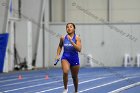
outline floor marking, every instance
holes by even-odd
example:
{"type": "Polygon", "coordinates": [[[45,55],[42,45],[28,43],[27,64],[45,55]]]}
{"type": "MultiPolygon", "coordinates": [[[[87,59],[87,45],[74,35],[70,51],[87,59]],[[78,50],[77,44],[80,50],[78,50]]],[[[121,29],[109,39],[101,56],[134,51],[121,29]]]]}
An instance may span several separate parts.
{"type": "MultiPolygon", "coordinates": [[[[107,77],[101,77],[99,78],[93,79],[80,82],[78,83],[80,84],[87,83],[93,81],[99,80],[107,77]]],[[[63,86],[59,86],[61,87],[52,88],[52,89],[45,90],[38,92],[34,92],[37,93],[41,93],[54,90],[59,89],[65,87],[63,86]]],[[[69,84],[68,86],[73,86],[73,84],[69,84]]]]}
{"type": "Polygon", "coordinates": [[[138,83],[131,84],[127,86],[122,87],[118,89],[108,92],[109,93],[118,93],[124,90],[126,90],[133,87],[138,86],[140,85],[140,82],[136,82],[138,83]]]}
{"type": "Polygon", "coordinates": [[[9,92],[18,90],[23,89],[34,87],[44,85],[50,84],[58,82],[59,82],[63,81],[62,80],[50,82],[47,83],[39,84],[31,86],[23,87],[15,89],[3,91],[5,92],[9,92]]]}
{"type": "Polygon", "coordinates": [[[106,83],[105,84],[93,87],[83,90],[79,91],[79,93],[80,93],[90,90],[102,87],[108,85],[122,81],[127,80],[131,78],[134,78],[139,77],[137,76],[135,77],[130,77],[122,79],[117,80],[112,82],[106,83]]]}

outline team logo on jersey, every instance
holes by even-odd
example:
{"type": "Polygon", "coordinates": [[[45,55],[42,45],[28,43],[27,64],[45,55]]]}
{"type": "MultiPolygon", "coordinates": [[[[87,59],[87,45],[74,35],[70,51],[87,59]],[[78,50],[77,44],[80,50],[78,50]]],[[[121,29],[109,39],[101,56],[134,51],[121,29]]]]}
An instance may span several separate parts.
{"type": "Polygon", "coordinates": [[[64,46],[72,46],[72,44],[64,44],[64,46]]]}

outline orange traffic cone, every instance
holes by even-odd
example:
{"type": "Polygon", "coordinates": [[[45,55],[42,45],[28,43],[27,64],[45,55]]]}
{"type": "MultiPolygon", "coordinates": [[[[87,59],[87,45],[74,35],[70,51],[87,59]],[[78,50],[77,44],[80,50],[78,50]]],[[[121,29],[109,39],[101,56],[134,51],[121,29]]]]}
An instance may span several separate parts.
{"type": "Polygon", "coordinates": [[[21,74],[20,76],[19,74],[18,79],[21,80],[23,79],[21,74]]]}
{"type": "Polygon", "coordinates": [[[47,81],[49,79],[48,75],[46,75],[45,78],[47,81]]]}

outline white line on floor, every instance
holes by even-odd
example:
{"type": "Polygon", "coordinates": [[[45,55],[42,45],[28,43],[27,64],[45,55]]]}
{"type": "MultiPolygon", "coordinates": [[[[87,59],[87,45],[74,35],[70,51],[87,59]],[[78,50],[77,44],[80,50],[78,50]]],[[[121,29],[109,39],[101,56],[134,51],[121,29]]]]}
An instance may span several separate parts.
{"type": "Polygon", "coordinates": [[[131,84],[127,86],[122,87],[118,89],[108,92],[109,93],[119,93],[124,90],[137,86],[139,86],[140,84],[140,82],[136,82],[138,83],[131,84]]]}
{"type": "MultiPolygon", "coordinates": [[[[108,78],[106,77],[101,77],[99,78],[93,79],[80,82],[78,83],[80,84],[87,83],[93,81],[99,80],[104,78],[108,78]]],[[[38,92],[35,93],[41,93],[54,90],[59,89],[64,87],[62,86],[54,88],[46,90],[45,90],[38,92]]],[[[69,84],[68,86],[73,86],[73,84],[69,84]]]]}
{"type": "Polygon", "coordinates": [[[94,89],[102,87],[108,85],[119,82],[133,78],[139,77],[137,76],[134,77],[130,77],[122,79],[117,80],[112,82],[107,83],[97,86],[86,89],[79,91],[79,93],[80,93],[94,89]]]}

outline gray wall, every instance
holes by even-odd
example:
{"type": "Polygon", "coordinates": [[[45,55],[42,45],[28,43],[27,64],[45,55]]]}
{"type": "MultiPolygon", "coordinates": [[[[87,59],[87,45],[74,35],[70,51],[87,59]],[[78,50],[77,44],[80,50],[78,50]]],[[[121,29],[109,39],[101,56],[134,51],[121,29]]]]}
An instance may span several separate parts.
{"type": "MultiPolygon", "coordinates": [[[[33,38],[32,36],[33,46],[33,58],[36,51],[38,42],[39,31],[40,27],[39,28],[40,22],[40,17],[41,19],[40,13],[41,15],[40,11],[41,11],[42,4],[40,0],[22,0],[22,5],[21,10],[22,10],[21,12],[22,16],[21,21],[16,22],[16,30],[19,36],[18,35],[16,39],[18,43],[16,44],[20,46],[21,44],[20,45],[19,40],[20,42],[24,41],[22,42],[27,42],[26,39],[19,37],[21,35],[27,37],[25,33],[27,32],[27,20],[29,20],[33,22],[32,26],[32,30],[33,30],[32,34],[33,38]]],[[[24,56],[26,55],[22,56],[24,55],[22,54],[26,54],[27,51],[25,50],[21,50],[23,51],[18,53],[21,55],[22,55],[21,57],[26,57],[24,56]]],[[[24,49],[26,49],[25,47],[24,49]]]]}
{"type": "Polygon", "coordinates": [[[7,12],[8,14],[6,6],[8,2],[6,1],[8,0],[0,0],[0,33],[2,33],[6,32],[5,29],[6,31],[6,27],[7,17],[7,12]]]}
{"type": "Polygon", "coordinates": [[[18,52],[20,57],[21,57],[21,61],[23,61],[24,58],[27,58],[27,21],[25,20],[20,21],[15,23],[16,24],[15,37],[15,46],[18,52]]]}
{"type": "MultiPolygon", "coordinates": [[[[54,3],[57,1],[53,0],[52,1],[52,2],[55,7],[52,8],[52,15],[51,15],[53,23],[49,23],[50,14],[49,13],[49,1],[47,0],[47,5],[45,11],[45,25],[47,29],[51,29],[45,31],[45,62],[45,66],[53,66],[55,55],[56,57],[56,50],[58,46],[59,40],[59,35],[64,35],[66,34],[65,25],[66,25],[64,21],[71,22],[73,22],[79,18],[78,20],[85,19],[82,21],[87,22],[92,19],[91,23],[89,23],[85,24],[76,22],[76,33],[81,36],[82,44],[82,53],[87,54],[92,54],[93,58],[102,63],[106,66],[122,66],[123,62],[123,57],[125,53],[128,53],[135,59],[137,53],[140,53],[140,49],[139,38],[140,32],[139,33],[140,28],[140,24],[139,23],[135,24],[120,24],[118,23],[114,24],[115,30],[110,25],[108,26],[101,23],[101,21],[96,23],[97,20],[94,19],[85,14],[81,11],[82,15],[78,15],[81,14],[77,11],[80,11],[73,8],[72,4],[75,0],[70,1],[58,0],[61,2],[54,3]],[[131,40],[129,35],[131,35],[131,34],[136,38],[138,39],[137,41],[131,40]],[[119,33],[118,28],[119,29],[124,32],[123,33],[119,33]],[[67,9],[62,9],[65,7],[67,9]],[[126,33],[123,35],[121,34],[126,33]],[[66,5],[63,4],[65,3],[66,5]],[[85,18],[88,17],[87,19],[85,18]]],[[[22,19],[21,20],[16,22],[16,42],[17,50],[19,51],[19,55],[23,58],[26,57],[27,51],[27,46],[26,48],[27,40],[27,31],[26,24],[27,20],[29,20],[33,22],[33,55],[36,53],[38,41],[39,31],[39,27],[41,16],[42,0],[21,0],[22,2],[22,7],[21,11],[22,15],[22,19]]],[[[139,2],[139,0],[133,0],[136,5],[136,7],[133,5],[130,7],[132,0],[127,0],[130,1],[128,5],[127,7],[126,3],[121,0],[117,1],[117,0],[112,1],[110,0],[113,6],[111,6],[112,12],[110,13],[111,17],[110,18],[112,22],[123,22],[121,21],[128,22],[139,22],[139,11],[139,7],[136,2],[140,3],[139,2]],[[126,14],[118,15],[117,16],[114,14],[120,14],[122,10],[129,10],[131,13],[134,8],[136,8],[136,12],[135,10],[133,14],[138,15],[137,17],[133,18],[133,15],[128,16],[125,20],[120,19],[123,18],[127,15],[126,14]],[[126,6],[122,5],[125,4],[126,6]],[[121,9],[118,8],[121,7],[121,9]]],[[[88,0],[89,3],[91,3],[89,7],[87,3],[81,3],[86,1],[82,0],[82,2],[78,2],[81,0],[76,0],[76,3],[83,7],[84,9],[88,7],[88,11],[93,10],[92,5],[93,2],[97,4],[98,5],[93,8],[96,8],[103,12],[96,12],[100,19],[104,18],[106,14],[106,10],[102,10],[106,5],[102,7],[97,6],[101,4],[99,0],[88,0]]],[[[2,29],[6,29],[5,20],[4,21],[6,11],[4,7],[0,5],[0,32],[1,34],[4,30],[2,29]]],[[[81,64],[83,66],[86,64],[87,58],[83,55],[80,54],[81,64]]],[[[16,9],[17,7],[17,1],[15,1],[14,5],[16,9]]],[[[6,1],[5,0],[1,0],[0,3],[1,4],[6,1]]],[[[99,66],[101,65],[95,64],[93,65],[95,66],[99,66]]],[[[102,3],[103,5],[104,3],[105,5],[107,0],[102,3]]],[[[133,60],[133,65],[135,64],[135,60],[133,60]]],[[[13,14],[13,16],[18,16],[15,14],[13,14]]],[[[38,66],[40,67],[43,64],[41,63],[42,64],[38,66]]],[[[60,64],[58,64],[58,67],[60,67],[60,64]]],[[[38,64],[40,64],[39,61],[38,64]]]]}
{"type": "MultiPolygon", "coordinates": [[[[39,38],[39,34],[43,34],[41,33],[40,32],[41,27],[39,26],[41,21],[42,8],[43,4],[43,0],[22,0],[22,7],[21,11],[22,13],[22,17],[21,21],[15,23],[17,24],[16,28],[16,31],[18,36],[17,36],[16,40],[17,46],[18,51],[19,49],[19,53],[21,57],[22,58],[27,57],[27,20],[30,20],[32,23],[32,32],[33,30],[32,34],[33,38],[32,36],[33,50],[33,59],[35,59],[35,54],[37,53],[38,47],[39,41],[38,43],[39,38]],[[24,45],[21,44],[25,43],[24,44],[24,45]]],[[[40,48],[43,48],[43,46],[46,48],[44,49],[39,49],[38,54],[41,54],[36,56],[37,58],[36,67],[43,67],[43,65],[48,66],[48,63],[49,59],[48,60],[49,55],[48,54],[49,48],[48,43],[49,45],[49,41],[48,37],[49,35],[45,30],[45,36],[46,34],[45,41],[46,42],[45,45],[47,46],[42,45],[40,45],[40,48]],[[43,51],[45,51],[44,54],[45,54],[44,57],[46,58],[43,58],[43,51]],[[45,64],[42,63],[43,59],[45,64]],[[38,58],[39,57],[41,58],[38,58]]],[[[46,0],[45,13],[45,28],[49,29],[49,24],[48,26],[49,20],[49,0],[46,0]]],[[[41,41],[42,43],[39,43],[42,44],[44,42],[42,41],[41,41]]],[[[42,38],[41,36],[40,38],[42,38]]]]}
{"type": "Polygon", "coordinates": [[[64,20],[67,22],[72,21],[72,22],[87,23],[100,23],[100,21],[94,16],[98,16],[96,17],[106,20],[104,21],[117,22],[140,22],[140,5],[140,0],[65,0],[65,4],[64,5],[64,0],[52,0],[53,4],[52,2],[53,9],[52,7],[52,22],[63,22],[62,18],[65,14],[64,20]],[[65,9],[66,10],[62,9],[65,5],[65,9]]]}
{"type": "Polygon", "coordinates": [[[65,9],[65,2],[64,1],[66,0],[50,0],[51,4],[51,21],[54,22],[64,22],[65,18],[65,11],[64,13],[65,9]]]}
{"type": "Polygon", "coordinates": [[[41,15],[40,17],[41,12],[40,14],[41,10],[41,5],[42,7],[41,2],[40,0],[22,0],[23,5],[22,6],[22,14],[23,14],[32,20],[32,21],[37,23],[38,24],[33,23],[33,29],[32,27],[33,33],[32,32],[33,39],[32,37],[33,43],[33,58],[35,53],[35,52],[37,48],[38,39],[39,31],[40,28],[39,27],[41,15]]]}
{"type": "MultiPolygon", "coordinates": [[[[133,24],[114,24],[114,28],[115,27],[121,30],[126,34],[124,35],[123,35],[119,32],[118,32],[106,25],[98,24],[77,24],[76,27],[76,32],[79,36],[80,35],[82,42],[82,53],[87,54],[92,54],[93,58],[102,63],[106,66],[122,66],[123,64],[123,58],[125,54],[125,53],[129,53],[133,58],[133,66],[135,63],[135,58],[138,52],[139,54],[140,52],[139,46],[140,48],[139,40],[140,42],[139,38],[140,32],[139,33],[140,28],[140,24],[135,25],[133,24]],[[134,39],[132,41],[128,35],[129,34],[131,34],[137,38],[136,42],[134,39]],[[104,45],[102,45],[102,42],[104,42],[104,45]]],[[[49,37],[50,43],[50,52],[49,50],[50,57],[51,63],[56,55],[56,50],[59,42],[59,38],[55,35],[50,35],[50,39],[49,37]]],[[[59,34],[57,33],[64,35],[66,34],[65,28],[65,24],[51,24],[49,28],[57,34],[59,34]]],[[[83,55],[80,54],[81,64],[81,66],[85,65],[87,60],[87,58],[83,55]]],[[[94,66],[101,66],[94,61],[94,66]]],[[[52,62],[51,64],[52,67],[52,62]]]]}
{"type": "MultiPolygon", "coordinates": [[[[32,48],[33,60],[35,57],[35,55],[37,51],[38,45],[38,40],[40,28],[41,17],[42,3],[43,5],[42,1],[44,0],[41,1],[37,0],[21,0],[22,4],[21,5],[21,19],[17,20],[13,20],[15,21],[15,44],[19,55],[21,59],[21,61],[22,63],[24,59],[22,58],[26,58],[27,61],[27,22],[30,21],[32,22],[32,44],[33,44],[32,46],[33,50],[32,48]]],[[[14,9],[12,17],[16,17],[16,18],[18,17],[17,13],[18,12],[14,10],[17,10],[17,4],[19,3],[13,0],[13,11],[14,9]]],[[[6,24],[5,25],[6,27],[6,24]]]]}

